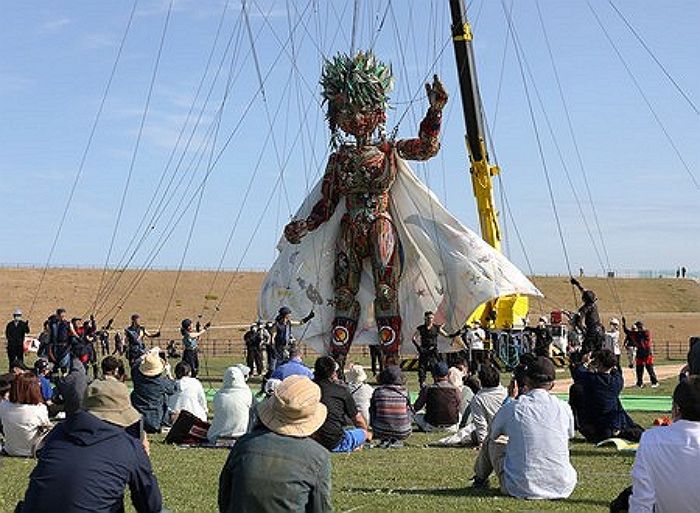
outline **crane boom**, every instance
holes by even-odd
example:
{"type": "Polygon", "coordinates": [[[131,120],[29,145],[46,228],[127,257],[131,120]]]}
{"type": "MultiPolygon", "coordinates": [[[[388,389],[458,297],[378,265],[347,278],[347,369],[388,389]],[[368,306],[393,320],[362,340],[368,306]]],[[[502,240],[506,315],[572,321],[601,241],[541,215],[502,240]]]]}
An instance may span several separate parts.
{"type": "MultiPolygon", "coordinates": [[[[482,238],[496,250],[501,251],[501,234],[493,190],[493,177],[500,173],[499,167],[490,163],[487,149],[483,115],[472,42],[473,36],[462,0],[450,0],[450,5],[452,20],[452,36],[457,66],[462,104],[466,128],[466,143],[470,161],[470,172],[474,195],[476,199],[482,238]]],[[[486,326],[507,329],[522,326],[529,310],[528,297],[516,295],[502,297],[483,305],[472,314],[470,320],[478,319],[486,326]]]]}

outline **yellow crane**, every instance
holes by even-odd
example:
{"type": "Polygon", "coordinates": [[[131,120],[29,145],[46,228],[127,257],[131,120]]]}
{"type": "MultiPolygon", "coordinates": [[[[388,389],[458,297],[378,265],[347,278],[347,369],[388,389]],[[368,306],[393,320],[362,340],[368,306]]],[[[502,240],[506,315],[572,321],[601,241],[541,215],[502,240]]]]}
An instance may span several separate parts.
{"type": "MultiPolygon", "coordinates": [[[[493,178],[500,173],[499,167],[490,163],[487,149],[486,138],[472,42],[473,35],[462,0],[450,0],[453,43],[457,65],[461,96],[466,129],[466,143],[470,161],[470,174],[477,205],[482,238],[496,250],[501,251],[501,232],[499,222],[499,214],[495,204],[493,190],[493,178]]],[[[528,297],[520,295],[501,296],[482,305],[469,317],[468,322],[479,319],[484,327],[495,329],[510,329],[523,327],[529,310],[529,302],[528,297]]]]}

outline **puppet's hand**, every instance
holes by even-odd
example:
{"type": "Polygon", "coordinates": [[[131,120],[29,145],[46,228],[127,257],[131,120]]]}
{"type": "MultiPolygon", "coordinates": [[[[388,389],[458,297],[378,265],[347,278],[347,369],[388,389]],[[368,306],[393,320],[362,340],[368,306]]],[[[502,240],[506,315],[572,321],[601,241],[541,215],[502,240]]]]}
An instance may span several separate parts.
{"type": "Polygon", "coordinates": [[[442,83],[437,75],[434,75],[432,84],[425,84],[426,91],[431,108],[439,110],[443,109],[448,100],[448,95],[442,83]]]}

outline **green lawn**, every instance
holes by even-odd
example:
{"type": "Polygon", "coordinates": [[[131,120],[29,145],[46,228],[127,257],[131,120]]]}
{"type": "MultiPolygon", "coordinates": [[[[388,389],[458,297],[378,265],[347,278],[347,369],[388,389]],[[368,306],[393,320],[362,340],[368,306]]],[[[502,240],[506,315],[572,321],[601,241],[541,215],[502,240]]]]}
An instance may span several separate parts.
{"type": "MultiPolygon", "coordinates": [[[[428,448],[423,446],[441,435],[413,434],[404,449],[392,450],[372,449],[345,455],[333,455],[333,503],[336,511],[409,511],[518,512],[549,511],[572,512],[606,512],[608,502],[630,483],[629,473],[634,457],[604,449],[598,449],[577,439],[572,442],[572,461],[579,475],[577,488],[571,498],[565,501],[526,502],[500,496],[495,488],[489,491],[473,491],[470,487],[475,450],[460,448],[428,448]]],[[[227,450],[201,449],[184,449],[161,444],[162,437],[154,437],[151,446],[153,463],[167,507],[176,512],[216,512],[218,476],[227,455],[227,450]]],[[[0,512],[10,512],[25,490],[34,460],[3,458],[0,485],[0,512]]],[[[658,414],[634,414],[635,420],[647,427],[658,414]]]]}
{"type": "MultiPolygon", "coordinates": [[[[608,503],[630,483],[629,473],[634,458],[608,449],[598,449],[577,439],[571,443],[572,462],[579,475],[577,488],[571,498],[565,501],[526,502],[500,496],[495,487],[490,491],[474,491],[469,487],[476,452],[461,448],[429,448],[424,445],[442,435],[416,433],[410,437],[406,448],[397,450],[371,449],[347,455],[333,455],[333,503],[336,511],[397,511],[527,512],[544,511],[577,512],[606,512],[608,503]]],[[[151,457],[163,494],[166,506],[175,512],[215,512],[219,473],[227,456],[227,450],[177,448],[162,444],[162,436],[152,437],[151,457]]],[[[0,512],[11,512],[25,490],[34,460],[3,458],[0,465],[0,512]]],[[[670,395],[677,380],[673,378],[663,382],[658,389],[628,389],[625,393],[638,394],[670,395]]],[[[208,361],[212,376],[221,374],[225,367],[236,362],[220,357],[208,361]]],[[[636,421],[646,427],[662,413],[631,413],[636,421]]],[[[410,390],[417,390],[417,373],[407,373],[410,390]]],[[[259,379],[253,378],[252,388],[257,391],[259,379]]],[[[504,383],[510,375],[503,374],[504,383]]]]}

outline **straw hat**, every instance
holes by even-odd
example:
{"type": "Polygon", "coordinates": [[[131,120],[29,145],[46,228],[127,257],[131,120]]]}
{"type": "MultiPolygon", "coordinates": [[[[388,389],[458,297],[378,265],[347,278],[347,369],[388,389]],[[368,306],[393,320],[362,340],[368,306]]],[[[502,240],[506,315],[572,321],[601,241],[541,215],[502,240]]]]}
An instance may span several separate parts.
{"type": "Polygon", "coordinates": [[[352,364],[346,373],[346,377],[348,382],[362,383],[367,380],[367,375],[362,366],[357,364],[352,364]]]}
{"type": "Polygon", "coordinates": [[[151,352],[146,353],[139,367],[140,372],[145,376],[150,377],[155,377],[159,375],[164,371],[165,367],[164,363],[157,353],[151,352]]]}
{"type": "Polygon", "coordinates": [[[106,380],[96,380],[91,383],[86,390],[84,398],[83,408],[87,411],[100,419],[115,425],[124,427],[129,426],[137,422],[141,419],[141,415],[131,406],[128,389],[124,383],[113,379],[106,380]]]}
{"type": "Polygon", "coordinates": [[[287,378],[277,387],[272,396],[258,405],[258,415],[261,422],[272,431],[281,435],[296,437],[306,437],[316,432],[325,421],[327,413],[326,406],[320,403],[321,395],[321,389],[307,377],[294,375],[287,378]]]}

